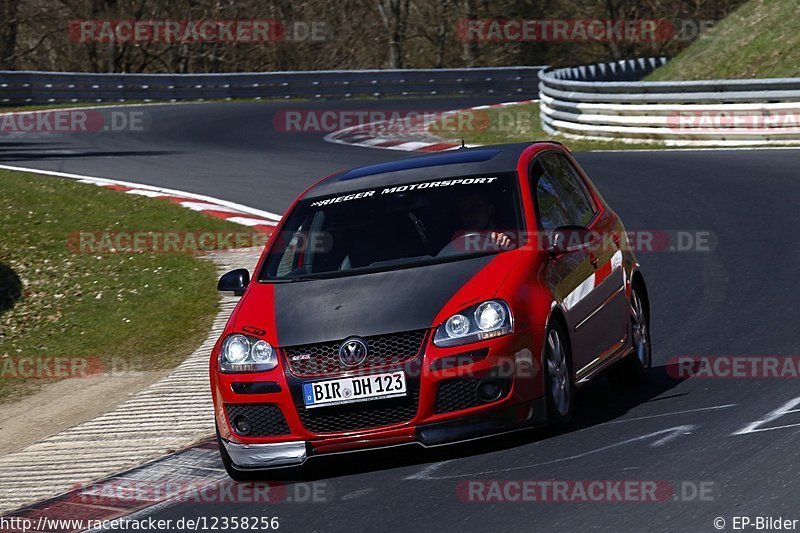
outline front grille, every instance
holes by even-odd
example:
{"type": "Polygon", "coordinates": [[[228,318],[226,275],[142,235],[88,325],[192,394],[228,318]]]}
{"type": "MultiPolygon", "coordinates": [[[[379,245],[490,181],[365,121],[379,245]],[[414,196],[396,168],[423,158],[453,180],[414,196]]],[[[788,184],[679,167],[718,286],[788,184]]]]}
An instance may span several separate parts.
{"type": "MultiPolygon", "coordinates": [[[[477,392],[479,385],[486,379],[476,378],[456,378],[444,381],[438,386],[434,413],[437,414],[447,413],[480,405],[484,403],[479,398],[477,392]]],[[[510,386],[510,380],[494,380],[500,384],[502,389],[501,397],[508,393],[510,386]]]]}
{"type": "MultiPolygon", "coordinates": [[[[417,357],[421,350],[425,336],[426,330],[417,330],[400,333],[365,337],[368,347],[368,356],[366,361],[355,369],[370,369],[407,363],[417,357]]],[[[343,339],[338,341],[292,346],[283,348],[290,369],[293,374],[300,377],[308,377],[332,374],[355,370],[341,363],[338,353],[343,339]],[[298,357],[303,359],[292,360],[298,357]]]]}
{"type": "Polygon", "coordinates": [[[225,407],[229,422],[231,426],[235,430],[233,423],[234,418],[239,415],[246,416],[250,421],[252,429],[246,436],[258,437],[288,435],[290,431],[284,416],[278,406],[273,404],[226,404],[225,407]]]}
{"type": "Polygon", "coordinates": [[[405,397],[379,400],[371,400],[338,406],[322,407],[308,409],[303,406],[297,408],[302,424],[310,431],[317,434],[334,433],[374,428],[411,421],[417,413],[419,390],[419,380],[407,380],[408,393],[405,397]]]}

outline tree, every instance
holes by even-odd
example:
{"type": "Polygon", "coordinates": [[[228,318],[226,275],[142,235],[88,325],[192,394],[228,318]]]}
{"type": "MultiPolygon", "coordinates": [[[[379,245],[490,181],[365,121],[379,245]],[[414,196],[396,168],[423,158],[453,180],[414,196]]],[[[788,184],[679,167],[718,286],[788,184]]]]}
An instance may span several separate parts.
{"type": "Polygon", "coordinates": [[[19,20],[18,18],[19,6],[19,0],[0,0],[0,10],[1,18],[7,21],[4,26],[0,27],[0,69],[9,70],[14,68],[19,20]]]}
{"type": "Polygon", "coordinates": [[[405,42],[410,0],[378,0],[378,10],[385,28],[389,34],[389,68],[404,68],[403,50],[403,46],[405,42]]]}

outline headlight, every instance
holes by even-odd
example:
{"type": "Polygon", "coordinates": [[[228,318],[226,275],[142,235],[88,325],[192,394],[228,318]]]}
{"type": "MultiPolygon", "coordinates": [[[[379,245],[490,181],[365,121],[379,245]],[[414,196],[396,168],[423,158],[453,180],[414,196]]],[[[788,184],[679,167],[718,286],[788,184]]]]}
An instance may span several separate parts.
{"type": "Polygon", "coordinates": [[[499,328],[505,321],[507,314],[503,305],[494,301],[487,301],[478,306],[474,313],[475,321],[479,329],[483,331],[493,331],[499,328]]]}
{"type": "Polygon", "coordinates": [[[273,348],[267,341],[240,334],[231,334],[223,341],[219,356],[219,368],[221,372],[256,372],[270,370],[277,366],[277,358],[273,348]]]}
{"type": "Polygon", "coordinates": [[[513,319],[510,309],[506,303],[500,300],[488,300],[464,310],[452,316],[436,329],[434,336],[434,344],[441,347],[455,346],[505,335],[513,331],[513,319]]]}
{"type": "Polygon", "coordinates": [[[465,316],[460,314],[456,314],[448,319],[445,324],[445,331],[449,338],[454,338],[463,337],[469,333],[470,327],[469,319],[465,316]]]}

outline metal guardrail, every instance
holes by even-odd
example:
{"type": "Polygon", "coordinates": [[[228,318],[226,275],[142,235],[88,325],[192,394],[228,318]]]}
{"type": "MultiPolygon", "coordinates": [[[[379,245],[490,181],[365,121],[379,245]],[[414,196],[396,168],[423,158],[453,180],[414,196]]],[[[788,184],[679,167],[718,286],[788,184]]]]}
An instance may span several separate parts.
{"type": "Polygon", "coordinates": [[[634,142],[662,141],[673,145],[744,145],[784,143],[800,144],[800,78],[770,79],[648,82],[638,81],[667,61],[664,56],[569,68],[544,69],[540,74],[540,115],[543,129],[550,134],[558,133],[571,137],[598,139],[618,139],[634,142]]]}
{"type": "Polygon", "coordinates": [[[0,105],[15,105],[84,102],[171,101],[263,98],[267,99],[294,98],[316,99],[324,98],[488,95],[529,97],[538,90],[538,73],[544,66],[455,69],[423,69],[283,72],[181,75],[173,74],[102,74],[25,71],[0,71],[0,105]]]}
{"type": "Polygon", "coordinates": [[[745,145],[781,143],[800,144],[800,78],[774,79],[646,82],[640,80],[668,60],[664,57],[654,57],[567,68],[549,68],[538,66],[459,69],[427,69],[281,72],[183,75],[173,74],[107,74],[24,71],[0,71],[0,106],[7,105],[96,102],[221,100],[228,99],[308,99],[374,97],[490,95],[528,99],[539,93],[542,128],[550,134],[562,134],[569,137],[600,139],[620,139],[632,142],[658,141],[676,145],[745,145]]]}

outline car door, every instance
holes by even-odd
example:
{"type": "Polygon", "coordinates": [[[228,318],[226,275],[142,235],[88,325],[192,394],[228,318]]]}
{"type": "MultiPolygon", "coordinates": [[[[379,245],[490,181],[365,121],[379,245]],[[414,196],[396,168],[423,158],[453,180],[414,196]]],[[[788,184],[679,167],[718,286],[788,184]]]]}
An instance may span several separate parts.
{"type": "Polygon", "coordinates": [[[615,233],[616,218],[612,211],[600,207],[590,193],[582,178],[566,156],[554,152],[543,155],[542,163],[546,173],[552,176],[554,182],[559,189],[570,224],[589,227],[598,237],[586,252],[590,269],[582,266],[580,277],[586,276],[584,289],[573,303],[575,320],[572,324],[576,348],[576,374],[588,373],[606,357],[617,351],[624,343],[627,327],[627,304],[624,291],[624,279],[622,273],[622,256],[618,237],[615,233]]]}
{"type": "MultiPolygon", "coordinates": [[[[580,302],[593,287],[591,277],[594,271],[590,261],[588,249],[582,248],[551,257],[544,268],[543,278],[558,302],[561,303],[570,327],[583,321],[588,313],[587,307],[580,302]]],[[[568,210],[569,202],[563,189],[552,175],[545,171],[540,157],[532,163],[530,171],[531,188],[536,206],[537,224],[542,235],[536,240],[543,247],[550,232],[561,226],[573,225],[574,217],[568,210]]],[[[573,333],[571,337],[573,342],[573,363],[576,368],[582,368],[592,359],[584,347],[585,343],[573,333]]]]}

